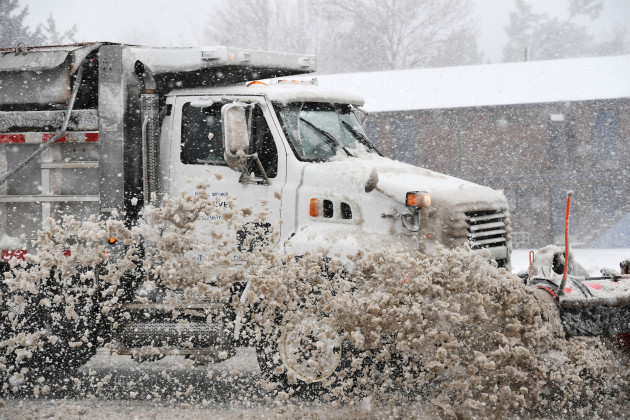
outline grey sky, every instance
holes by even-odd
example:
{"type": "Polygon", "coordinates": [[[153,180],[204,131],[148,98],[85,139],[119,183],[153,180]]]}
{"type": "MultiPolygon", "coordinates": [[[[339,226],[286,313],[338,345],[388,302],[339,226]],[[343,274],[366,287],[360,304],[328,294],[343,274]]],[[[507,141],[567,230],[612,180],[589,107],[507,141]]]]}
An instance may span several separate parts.
{"type": "MultiPolygon", "coordinates": [[[[45,20],[49,14],[53,15],[60,29],[66,29],[76,24],[78,30],[77,37],[78,41],[111,41],[169,46],[174,45],[200,45],[208,11],[218,1],[214,0],[27,0],[22,0],[21,4],[29,7],[29,14],[25,22],[32,27],[45,20]]],[[[500,62],[502,57],[502,47],[507,39],[503,27],[508,23],[510,10],[514,9],[515,0],[474,0],[476,16],[472,16],[478,23],[480,32],[479,46],[486,60],[492,62],[500,62]]],[[[599,36],[613,29],[616,24],[630,24],[630,0],[606,0],[605,7],[601,15],[596,21],[592,22],[585,18],[577,21],[592,25],[592,33],[599,36]]],[[[529,0],[537,13],[545,12],[551,15],[566,18],[567,0],[529,0]]]]}

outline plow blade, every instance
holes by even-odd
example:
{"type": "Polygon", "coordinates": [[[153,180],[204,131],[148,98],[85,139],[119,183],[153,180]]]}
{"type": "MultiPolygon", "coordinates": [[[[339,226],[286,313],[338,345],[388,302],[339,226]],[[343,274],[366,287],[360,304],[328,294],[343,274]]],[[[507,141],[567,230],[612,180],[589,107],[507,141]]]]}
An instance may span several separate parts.
{"type": "Polygon", "coordinates": [[[620,302],[615,298],[611,299],[560,300],[559,304],[560,314],[565,333],[569,336],[615,336],[619,334],[626,334],[630,333],[630,307],[627,302],[620,302]]]}
{"type": "Polygon", "coordinates": [[[559,316],[566,336],[602,336],[617,337],[621,344],[630,343],[630,276],[625,276],[586,278],[580,278],[570,277],[562,294],[558,296],[556,292],[561,282],[561,278],[536,278],[530,279],[529,284],[548,293],[555,300],[557,309],[556,316],[559,316]]]}

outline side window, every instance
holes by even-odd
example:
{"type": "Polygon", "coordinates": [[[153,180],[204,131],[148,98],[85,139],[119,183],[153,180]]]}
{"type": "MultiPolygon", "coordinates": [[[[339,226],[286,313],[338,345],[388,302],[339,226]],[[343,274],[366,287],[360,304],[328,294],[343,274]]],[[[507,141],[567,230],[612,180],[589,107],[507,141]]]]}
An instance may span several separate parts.
{"type": "Polygon", "coordinates": [[[216,103],[209,107],[204,108],[192,106],[188,103],[183,106],[182,113],[181,148],[181,162],[185,164],[217,164],[221,165],[225,164],[224,157],[224,148],[222,135],[221,116],[221,107],[225,104],[221,103],[216,103]]]}
{"type": "MultiPolygon", "coordinates": [[[[260,107],[256,106],[253,111],[252,130],[252,134],[253,140],[250,147],[250,154],[257,153],[259,158],[266,173],[269,178],[276,178],[278,170],[278,151],[272,134],[260,107]]],[[[251,161],[249,165],[250,172],[254,172],[255,176],[262,177],[262,174],[255,162],[251,161]]]]}

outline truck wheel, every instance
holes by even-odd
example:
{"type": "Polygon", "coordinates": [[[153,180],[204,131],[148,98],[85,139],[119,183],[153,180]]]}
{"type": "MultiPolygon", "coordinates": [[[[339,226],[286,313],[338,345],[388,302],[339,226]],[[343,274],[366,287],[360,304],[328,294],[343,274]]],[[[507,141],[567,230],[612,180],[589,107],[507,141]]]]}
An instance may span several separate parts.
{"type": "MultiPolygon", "coordinates": [[[[14,377],[35,377],[47,374],[67,373],[87,362],[97,352],[96,339],[98,332],[95,320],[98,309],[96,297],[82,294],[75,295],[75,313],[68,317],[66,307],[63,301],[56,304],[50,301],[48,292],[52,290],[59,292],[54,286],[48,287],[47,282],[41,281],[42,290],[36,294],[17,291],[13,293],[3,290],[3,308],[12,315],[3,318],[2,340],[0,340],[0,361],[4,367],[0,373],[0,388],[14,377]],[[31,336],[35,342],[17,338],[21,335],[31,336]],[[28,368],[28,375],[23,375],[24,368],[28,368]],[[43,305],[44,298],[49,301],[49,305],[43,305]]],[[[26,382],[27,378],[23,378],[20,382],[26,382]]]]}
{"type": "Polygon", "coordinates": [[[263,334],[262,340],[257,343],[257,359],[262,373],[266,380],[277,384],[277,391],[286,391],[290,394],[318,395],[326,392],[343,389],[345,393],[354,392],[354,380],[347,370],[350,366],[352,351],[347,340],[342,340],[341,336],[325,318],[308,315],[292,318],[278,326],[270,334],[263,334]]]}

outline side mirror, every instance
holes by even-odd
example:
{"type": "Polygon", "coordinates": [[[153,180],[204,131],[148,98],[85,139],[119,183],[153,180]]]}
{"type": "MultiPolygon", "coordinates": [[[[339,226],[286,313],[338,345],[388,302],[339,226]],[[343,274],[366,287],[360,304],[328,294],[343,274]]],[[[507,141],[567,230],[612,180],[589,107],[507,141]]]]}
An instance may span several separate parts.
{"type": "Polygon", "coordinates": [[[223,123],[224,155],[227,164],[232,170],[241,171],[243,168],[243,160],[247,159],[250,139],[248,121],[246,115],[246,111],[249,106],[241,103],[231,103],[223,106],[221,110],[223,123]]]}
{"type": "Polygon", "coordinates": [[[366,193],[369,193],[375,189],[376,189],[379,179],[377,170],[374,168],[372,168],[365,181],[364,185],[364,189],[366,193]]]}

